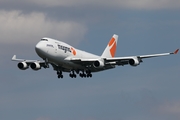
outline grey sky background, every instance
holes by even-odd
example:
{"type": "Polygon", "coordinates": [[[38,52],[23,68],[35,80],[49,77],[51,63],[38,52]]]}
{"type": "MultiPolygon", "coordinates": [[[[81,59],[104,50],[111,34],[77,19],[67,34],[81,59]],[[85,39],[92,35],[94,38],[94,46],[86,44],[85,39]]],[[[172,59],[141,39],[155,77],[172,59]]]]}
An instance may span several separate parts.
{"type": "Polygon", "coordinates": [[[64,41],[80,49],[100,55],[101,55],[109,40],[114,33],[119,35],[118,46],[116,56],[122,56],[148,54],[166,52],[171,52],[180,47],[180,0],[113,0],[109,1],[103,0],[96,1],[96,0],[87,1],[79,0],[53,0],[49,1],[45,0],[0,0],[0,66],[0,119],[3,120],[153,120],[179,120],[180,118],[180,62],[180,54],[166,57],[147,59],[139,66],[135,67],[127,66],[121,67],[111,70],[93,74],[93,78],[89,79],[80,79],[82,78],[73,79],[69,78],[68,74],[64,72],[65,78],[62,80],[57,79],[56,72],[51,69],[44,69],[37,71],[28,70],[22,71],[17,68],[17,63],[10,60],[15,53],[19,58],[34,59],[40,59],[36,54],[34,48],[37,42],[43,37],[49,37],[64,41]]]}

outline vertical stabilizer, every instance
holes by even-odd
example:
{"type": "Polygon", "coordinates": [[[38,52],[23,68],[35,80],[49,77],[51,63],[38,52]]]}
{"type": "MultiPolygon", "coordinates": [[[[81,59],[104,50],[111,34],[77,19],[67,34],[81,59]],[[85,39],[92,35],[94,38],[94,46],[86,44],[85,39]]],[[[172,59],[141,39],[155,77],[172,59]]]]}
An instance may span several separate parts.
{"type": "Polygon", "coordinates": [[[110,40],[106,48],[101,56],[101,58],[111,58],[115,56],[116,50],[118,39],[118,35],[114,34],[110,40]]]}

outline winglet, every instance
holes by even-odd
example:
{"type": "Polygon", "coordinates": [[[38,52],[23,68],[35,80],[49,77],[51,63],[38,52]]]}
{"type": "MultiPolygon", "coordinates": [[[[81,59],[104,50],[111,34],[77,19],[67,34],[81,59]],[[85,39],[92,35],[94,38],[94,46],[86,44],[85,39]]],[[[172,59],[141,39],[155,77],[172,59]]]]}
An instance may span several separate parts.
{"type": "Polygon", "coordinates": [[[177,50],[175,50],[173,54],[177,54],[179,50],[178,48],[177,50]]]}

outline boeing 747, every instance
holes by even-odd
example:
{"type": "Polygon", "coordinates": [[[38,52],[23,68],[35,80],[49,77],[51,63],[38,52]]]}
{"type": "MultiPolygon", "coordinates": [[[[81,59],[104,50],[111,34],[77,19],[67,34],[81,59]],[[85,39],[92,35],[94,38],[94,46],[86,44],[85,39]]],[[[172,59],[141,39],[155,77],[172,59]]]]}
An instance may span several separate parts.
{"type": "Polygon", "coordinates": [[[117,66],[122,66],[126,65],[137,66],[144,60],[142,59],[148,58],[164,56],[178,53],[179,49],[175,50],[174,52],[157,54],[144,55],[140,55],[123,57],[115,57],[116,50],[118,39],[118,35],[114,34],[110,40],[107,46],[101,56],[100,56],[87,52],[77,49],[70,45],[61,41],[56,40],[49,38],[42,38],[40,42],[39,41],[35,47],[35,50],[39,57],[40,57],[44,60],[35,60],[17,59],[15,54],[12,58],[13,61],[17,61],[19,62],[17,65],[19,69],[24,70],[28,69],[29,67],[33,69],[34,70],[39,70],[43,67],[44,68],[49,68],[49,65],[52,65],[53,69],[57,72],[58,78],[63,78],[63,72],[69,72],[69,76],[72,78],[76,78],[78,73],[81,78],[90,77],[92,77],[92,73],[110,69],[114,68],[117,66]]]}

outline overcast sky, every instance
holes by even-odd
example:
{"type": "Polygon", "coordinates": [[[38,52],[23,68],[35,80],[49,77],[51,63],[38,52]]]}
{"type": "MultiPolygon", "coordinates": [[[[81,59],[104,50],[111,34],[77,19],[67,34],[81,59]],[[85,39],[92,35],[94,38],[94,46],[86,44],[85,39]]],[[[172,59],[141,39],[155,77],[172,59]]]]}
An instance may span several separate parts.
{"type": "Polygon", "coordinates": [[[81,78],[71,79],[67,73],[64,73],[64,79],[58,79],[56,73],[52,68],[48,69],[42,69],[38,71],[34,71],[30,69],[24,71],[17,69],[17,63],[10,60],[15,53],[18,58],[33,59],[42,60],[36,54],[34,48],[37,42],[43,37],[49,37],[66,42],[80,49],[99,55],[101,55],[111,37],[114,33],[119,35],[118,46],[116,56],[122,56],[148,54],[167,52],[171,52],[180,47],[180,1],[178,0],[91,0],[88,1],[80,0],[0,0],[0,77],[0,119],[3,120],[180,120],[180,54],[171,56],[147,59],[139,66],[135,67],[127,66],[121,67],[111,70],[93,74],[93,78],[83,79],[81,78]]]}

